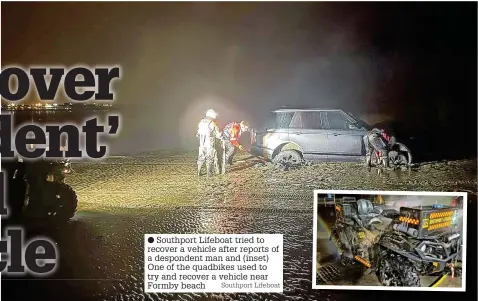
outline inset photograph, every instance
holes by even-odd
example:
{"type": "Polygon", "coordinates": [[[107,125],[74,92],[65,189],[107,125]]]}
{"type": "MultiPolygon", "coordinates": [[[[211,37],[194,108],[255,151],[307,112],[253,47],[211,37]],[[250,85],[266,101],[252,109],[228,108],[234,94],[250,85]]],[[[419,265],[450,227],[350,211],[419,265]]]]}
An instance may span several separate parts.
{"type": "Polygon", "coordinates": [[[314,228],[313,289],[411,290],[424,291],[465,291],[466,225],[466,212],[467,194],[462,192],[413,192],[316,190],[314,194],[314,228]]]}

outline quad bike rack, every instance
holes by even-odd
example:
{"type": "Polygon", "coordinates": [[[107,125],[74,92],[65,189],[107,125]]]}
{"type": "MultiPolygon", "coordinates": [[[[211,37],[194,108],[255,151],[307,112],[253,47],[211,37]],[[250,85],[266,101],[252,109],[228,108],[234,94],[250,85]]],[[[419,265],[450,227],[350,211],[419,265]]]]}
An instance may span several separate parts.
{"type": "MultiPolygon", "coordinates": [[[[317,271],[317,284],[327,284],[332,282],[341,280],[345,278],[345,274],[346,272],[343,265],[338,262],[332,262],[324,265],[320,267],[317,271]]],[[[448,274],[444,274],[437,278],[433,283],[428,286],[430,287],[439,287],[448,277],[452,277],[448,274]]]]}
{"type": "Polygon", "coordinates": [[[329,283],[333,281],[339,280],[344,277],[343,269],[342,265],[338,262],[332,262],[324,265],[320,267],[317,271],[317,280],[318,280],[324,283],[329,283]]]}

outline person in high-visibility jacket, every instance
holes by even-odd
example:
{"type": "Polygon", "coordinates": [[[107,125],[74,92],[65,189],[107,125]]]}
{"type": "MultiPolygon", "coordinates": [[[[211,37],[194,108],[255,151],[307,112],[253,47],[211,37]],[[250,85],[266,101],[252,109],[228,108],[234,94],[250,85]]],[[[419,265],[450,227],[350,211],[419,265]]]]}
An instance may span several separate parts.
{"type": "Polygon", "coordinates": [[[221,131],[216,123],[216,119],[218,115],[218,113],[211,109],[206,112],[206,116],[199,122],[198,127],[197,135],[196,135],[199,139],[199,151],[197,165],[197,175],[200,176],[202,167],[205,162],[206,166],[207,175],[211,176],[214,170],[216,174],[219,174],[219,167],[216,146],[217,139],[222,140],[221,131]]]}
{"type": "Polygon", "coordinates": [[[222,135],[224,140],[225,156],[225,160],[226,164],[231,165],[232,163],[233,157],[237,148],[243,151],[246,149],[243,146],[239,144],[239,138],[241,137],[242,133],[250,131],[249,124],[245,121],[241,121],[240,123],[232,122],[226,125],[223,130],[222,135]]]}

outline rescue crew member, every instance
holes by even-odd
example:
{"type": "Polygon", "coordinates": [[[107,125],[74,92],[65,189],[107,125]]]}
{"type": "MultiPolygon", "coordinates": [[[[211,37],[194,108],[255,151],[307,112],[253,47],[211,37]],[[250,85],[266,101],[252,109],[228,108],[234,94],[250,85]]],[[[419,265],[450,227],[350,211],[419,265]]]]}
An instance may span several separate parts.
{"type": "Polygon", "coordinates": [[[390,137],[389,137],[383,132],[385,131],[375,128],[366,134],[363,138],[366,151],[366,166],[369,167],[371,166],[371,160],[374,152],[376,152],[377,158],[379,158],[382,163],[384,168],[389,168],[388,155],[388,145],[390,137]]]}
{"type": "Polygon", "coordinates": [[[217,139],[222,139],[221,133],[219,128],[216,123],[216,119],[218,115],[218,113],[212,109],[210,109],[206,112],[206,116],[199,122],[198,127],[197,135],[196,135],[199,139],[199,151],[197,165],[197,175],[200,176],[202,167],[205,162],[206,164],[206,168],[207,176],[212,176],[213,172],[213,168],[216,174],[219,174],[219,168],[217,155],[216,146],[217,139]]]}
{"type": "Polygon", "coordinates": [[[233,157],[235,153],[236,148],[240,149],[241,151],[245,151],[245,148],[241,145],[240,145],[238,141],[242,134],[242,133],[250,131],[249,124],[245,121],[241,121],[240,123],[234,122],[227,124],[223,130],[222,136],[224,140],[225,156],[225,161],[227,165],[232,165],[233,157]]]}

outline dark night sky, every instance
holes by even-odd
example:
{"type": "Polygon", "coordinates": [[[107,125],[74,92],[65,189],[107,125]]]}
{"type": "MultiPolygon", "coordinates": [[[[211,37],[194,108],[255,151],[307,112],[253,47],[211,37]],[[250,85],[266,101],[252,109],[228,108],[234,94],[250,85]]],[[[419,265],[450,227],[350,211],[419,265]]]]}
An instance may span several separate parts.
{"type": "Polygon", "coordinates": [[[264,114],[281,106],[298,107],[338,107],[361,114],[380,113],[427,126],[439,126],[456,130],[476,139],[477,113],[477,3],[339,3],[2,3],[2,65],[11,64],[119,64],[123,66],[123,79],[117,85],[117,103],[124,105],[139,104],[134,127],[138,131],[153,127],[164,135],[169,133],[187,140],[204,110],[213,105],[220,113],[224,121],[241,118],[249,118],[256,122],[264,114]]]}

